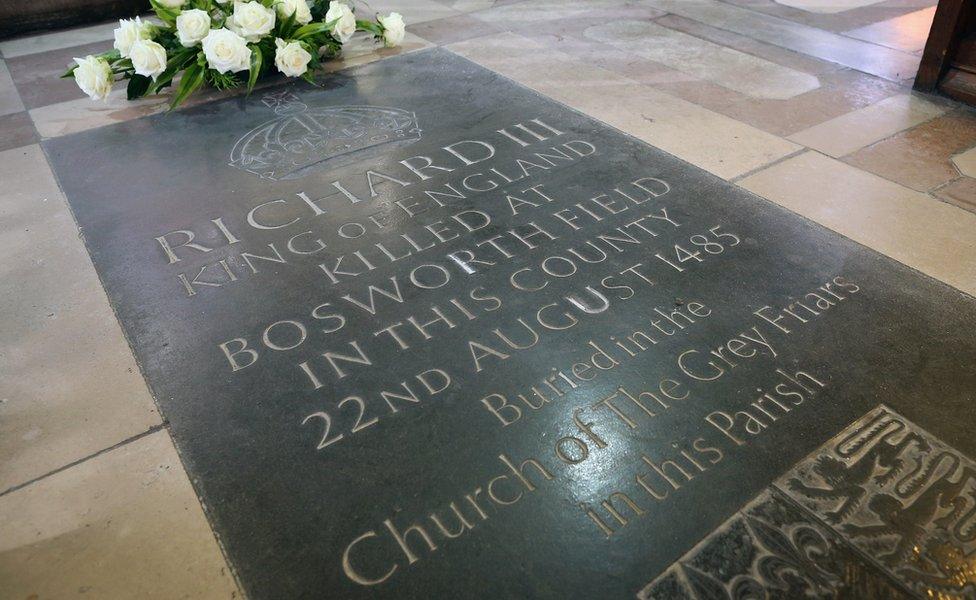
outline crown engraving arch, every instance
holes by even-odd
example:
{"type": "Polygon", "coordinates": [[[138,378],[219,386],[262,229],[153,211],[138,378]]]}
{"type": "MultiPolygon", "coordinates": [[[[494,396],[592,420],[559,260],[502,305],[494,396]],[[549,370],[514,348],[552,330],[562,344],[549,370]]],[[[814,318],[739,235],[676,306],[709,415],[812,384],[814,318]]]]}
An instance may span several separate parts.
{"type": "Polygon", "coordinates": [[[275,111],[276,117],[252,129],[238,140],[231,151],[229,165],[270,180],[297,179],[322,167],[327,161],[392,144],[409,144],[422,139],[415,113],[400,108],[369,106],[310,107],[290,90],[264,95],[262,103],[275,111]]]}

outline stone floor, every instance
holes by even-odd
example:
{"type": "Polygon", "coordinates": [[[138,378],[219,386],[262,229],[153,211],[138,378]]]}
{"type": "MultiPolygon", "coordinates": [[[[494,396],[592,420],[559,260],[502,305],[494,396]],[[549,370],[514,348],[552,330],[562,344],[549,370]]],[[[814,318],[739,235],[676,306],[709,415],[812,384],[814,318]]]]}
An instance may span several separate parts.
{"type": "MultiPolygon", "coordinates": [[[[398,50],[378,50],[360,40],[332,70],[438,44],[970,294],[976,292],[976,111],[942,98],[913,93],[910,88],[937,0],[370,0],[374,11],[400,10],[409,22],[407,42],[398,50]]],[[[70,82],[56,78],[71,59],[111,47],[112,23],[0,42],[0,331],[0,598],[227,598],[241,595],[103,292],[38,141],[163,111],[165,97],[127,102],[120,88],[104,103],[91,103],[70,82]]]]}

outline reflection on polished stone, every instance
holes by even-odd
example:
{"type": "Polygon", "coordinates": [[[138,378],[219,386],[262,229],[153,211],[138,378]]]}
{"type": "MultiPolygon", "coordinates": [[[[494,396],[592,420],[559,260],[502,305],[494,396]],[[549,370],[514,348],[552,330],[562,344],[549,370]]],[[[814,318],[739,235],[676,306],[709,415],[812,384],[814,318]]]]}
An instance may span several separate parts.
{"type": "MultiPolygon", "coordinates": [[[[976,388],[976,301],[676,158],[441,48],[407,54],[338,73],[323,86],[289,85],[61,137],[44,143],[111,302],[162,410],[180,454],[249,598],[619,597],[694,584],[726,593],[729,575],[766,568],[742,590],[791,590],[799,578],[812,578],[819,591],[905,591],[892,567],[858,562],[858,533],[834,529],[821,506],[808,506],[776,482],[790,470],[808,491],[831,484],[805,457],[853,423],[872,441],[897,444],[896,421],[938,451],[973,456],[971,390],[976,388]],[[722,545],[730,530],[752,555],[694,550],[701,540],[722,545]],[[882,420],[857,421],[884,401],[882,420]]],[[[558,56],[540,51],[532,68],[541,88],[566,75],[558,56]]],[[[593,81],[586,102],[614,103],[603,81],[593,81]]],[[[676,145],[681,115],[665,130],[649,125],[647,139],[664,130],[676,145]]],[[[858,510],[872,510],[866,497],[849,524],[868,527],[858,510]]]]}

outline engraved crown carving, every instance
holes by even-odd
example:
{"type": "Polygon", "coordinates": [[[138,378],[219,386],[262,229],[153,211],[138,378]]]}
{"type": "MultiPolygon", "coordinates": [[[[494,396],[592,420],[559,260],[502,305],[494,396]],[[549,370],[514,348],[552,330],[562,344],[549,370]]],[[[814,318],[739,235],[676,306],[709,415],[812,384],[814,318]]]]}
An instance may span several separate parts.
{"type": "Polygon", "coordinates": [[[421,132],[414,113],[397,108],[356,106],[308,107],[295,93],[285,91],[266,94],[261,101],[274,111],[277,117],[253,129],[238,140],[231,152],[229,165],[271,180],[291,179],[303,176],[315,166],[333,158],[396,142],[413,142],[419,140],[421,132]]]}

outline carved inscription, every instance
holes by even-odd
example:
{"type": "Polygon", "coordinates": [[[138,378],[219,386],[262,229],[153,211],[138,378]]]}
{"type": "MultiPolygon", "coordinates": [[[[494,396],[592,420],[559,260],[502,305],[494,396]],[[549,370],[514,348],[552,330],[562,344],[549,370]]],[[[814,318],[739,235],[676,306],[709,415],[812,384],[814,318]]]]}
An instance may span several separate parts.
{"type": "Polygon", "coordinates": [[[263,97],[232,99],[44,141],[107,291],[233,567],[250,598],[566,597],[763,597],[899,597],[930,589],[966,595],[976,543],[975,465],[889,408],[876,409],[824,446],[824,441],[880,401],[903,410],[917,402],[963,406],[976,387],[973,302],[698,169],[439,49],[383,60],[331,78],[321,87],[283,87],[263,97]],[[775,481],[773,486],[727,521],[729,513],[775,481]]]}
{"type": "Polygon", "coordinates": [[[639,598],[763,597],[942,598],[971,598],[976,596],[976,571],[973,560],[976,537],[976,463],[882,404],[850,425],[782,477],[640,592],[639,598]]]}

